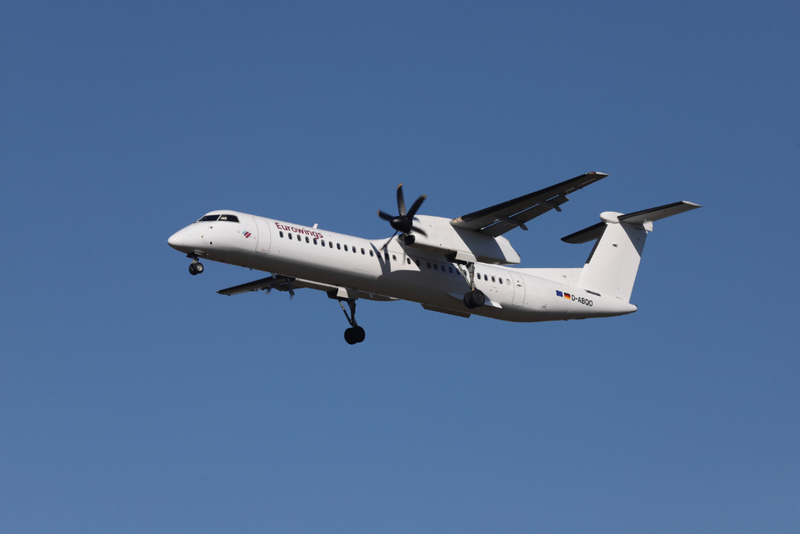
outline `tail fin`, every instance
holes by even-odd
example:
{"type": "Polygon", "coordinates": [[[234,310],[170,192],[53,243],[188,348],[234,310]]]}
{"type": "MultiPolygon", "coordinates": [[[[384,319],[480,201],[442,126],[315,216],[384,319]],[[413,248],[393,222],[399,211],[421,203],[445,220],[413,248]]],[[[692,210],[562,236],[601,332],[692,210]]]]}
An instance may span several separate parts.
{"type": "Polygon", "coordinates": [[[701,207],[700,205],[685,201],[627,214],[612,212],[605,212],[600,215],[602,222],[561,239],[568,243],[584,243],[596,239],[597,241],[582,271],[577,285],[590,292],[602,295],[615,297],[625,302],[629,302],[647,235],[654,228],[651,222],[701,207]]]}

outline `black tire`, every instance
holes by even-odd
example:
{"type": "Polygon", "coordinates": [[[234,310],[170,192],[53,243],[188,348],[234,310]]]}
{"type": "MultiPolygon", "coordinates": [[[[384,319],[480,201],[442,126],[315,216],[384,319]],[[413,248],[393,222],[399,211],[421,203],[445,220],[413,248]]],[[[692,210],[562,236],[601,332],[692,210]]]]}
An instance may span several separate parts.
{"type": "Polygon", "coordinates": [[[190,274],[193,275],[193,276],[198,274],[197,269],[196,271],[195,265],[193,262],[191,265],[190,263],[189,270],[190,274]]]}
{"type": "Polygon", "coordinates": [[[197,274],[201,274],[204,270],[204,267],[202,263],[197,262],[195,265],[195,269],[197,273],[197,274]]]}
{"type": "Polygon", "coordinates": [[[469,292],[464,295],[464,296],[463,300],[465,305],[468,309],[473,309],[476,307],[473,298],[473,292],[469,292]]]}
{"type": "Polygon", "coordinates": [[[353,328],[355,335],[356,343],[360,343],[364,341],[365,339],[365,331],[362,327],[358,326],[357,326],[353,328]]]}
{"type": "Polygon", "coordinates": [[[476,290],[472,292],[472,296],[474,307],[480,307],[484,305],[486,300],[485,294],[481,290],[476,290]]]}
{"type": "Polygon", "coordinates": [[[357,343],[358,342],[357,338],[357,334],[353,328],[349,328],[345,330],[344,335],[345,340],[348,344],[353,345],[357,343]]]}

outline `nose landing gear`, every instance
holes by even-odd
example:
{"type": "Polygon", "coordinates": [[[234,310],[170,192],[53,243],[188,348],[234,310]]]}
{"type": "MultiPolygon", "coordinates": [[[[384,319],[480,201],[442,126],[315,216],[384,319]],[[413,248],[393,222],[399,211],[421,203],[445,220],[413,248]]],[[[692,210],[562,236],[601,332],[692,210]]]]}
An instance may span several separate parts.
{"type": "Polygon", "coordinates": [[[195,275],[200,274],[204,271],[204,267],[202,263],[199,262],[196,255],[186,255],[193,260],[189,267],[189,271],[191,275],[195,275]]]}

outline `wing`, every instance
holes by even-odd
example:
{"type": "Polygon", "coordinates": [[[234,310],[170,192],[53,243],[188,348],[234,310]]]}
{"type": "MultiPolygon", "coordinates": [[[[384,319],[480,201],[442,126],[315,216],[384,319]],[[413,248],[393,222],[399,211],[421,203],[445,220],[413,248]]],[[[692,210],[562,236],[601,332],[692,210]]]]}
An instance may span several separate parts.
{"type": "Polygon", "coordinates": [[[596,172],[590,172],[541,190],[468,214],[452,220],[451,224],[455,227],[474,231],[494,237],[498,236],[517,227],[527,230],[524,223],[552,209],[561,210],[559,206],[569,200],[566,195],[605,178],[607,174],[596,172]]]}
{"type": "Polygon", "coordinates": [[[341,288],[337,286],[297,278],[280,275],[275,275],[269,277],[221,290],[217,291],[217,293],[230,296],[250,292],[265,290],[269,291],[274,290],[289,292],[293,297],[295,289],[306,288],[324,291],[332,298],[336,298],[341,289],[352,298],[360,298],[370,300],[384,301],[399,300],[395,298],[354,289],[341,288]]]}
{"type": "Polygon", "coordinates": [[[269,290],[287,291],[292,293],[294,289],[305,288],[316,289],[326,291],[337,288],[332,286],[281,275],[275,275],[248,283],[217,291],[217,293],[230,296],[249,292],[253,292],[261,290],[269,290]]]}

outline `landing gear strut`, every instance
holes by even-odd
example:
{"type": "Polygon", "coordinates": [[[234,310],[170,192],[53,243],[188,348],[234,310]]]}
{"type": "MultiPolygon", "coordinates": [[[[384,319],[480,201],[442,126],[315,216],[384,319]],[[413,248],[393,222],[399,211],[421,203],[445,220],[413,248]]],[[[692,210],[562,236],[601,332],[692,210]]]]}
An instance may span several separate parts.
{"type": "Polygon", "coordinates": [[[186,255],[193,260],[189,267],[189,271],[191,275],[195,275],[200,274],[205,270],[203,264],[198,261],[198,256],[189,254],[191,255],[186,255]]]}
{"type": "Polygon", "coordinates": [[[348,298],[346,299],[338,298],[340,305],[351,327],[345,330],[344,335],[345,340],[348,344],[353,345],[364,341],[365,337],[365,330],[361,327],[357,325],[355,318],[356,300],[348,298]],[[350,313],[349,316],[344,306],[344,300],[349,304],[350,313]]]}

